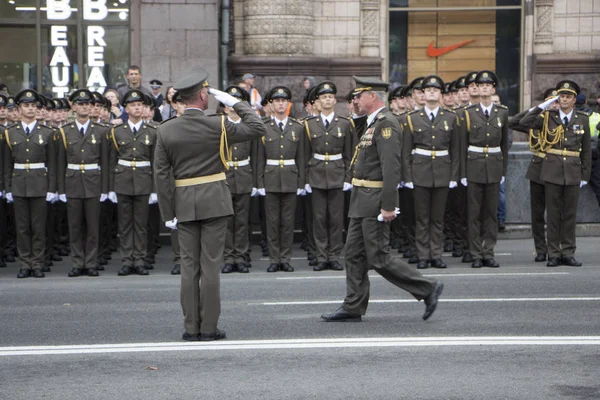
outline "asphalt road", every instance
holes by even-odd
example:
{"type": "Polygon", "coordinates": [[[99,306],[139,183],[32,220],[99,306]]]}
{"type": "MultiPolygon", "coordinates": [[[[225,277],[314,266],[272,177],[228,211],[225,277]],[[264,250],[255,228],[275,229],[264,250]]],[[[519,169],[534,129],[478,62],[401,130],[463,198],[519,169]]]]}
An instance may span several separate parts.
{"type": "Polygon", "coordinates": [[[17,263],[0,270],[0,399],[438,399],[600,399],[600,267],[597,238],[579,238],[577,256],[585,265],[581,268],[548,268],[533,261],[531,240],[502,240],[496,248],[501,268],[475,270],[447,256],[448,270],[425,270],[446,284],[437,312],[426,323],[420,319],[425,307],[375,274],[371,275],[371,303],[362,323],[321,323],[319,314],[337,309],[345,293],[344,272],[312,272],[299,248],[294,250],[296,273],[266,274],[267,260],[260,260],[258,247],[254,248],[252,273],[222,275],[222,307],[221,328],[227,331],[228,340],[208,343],[190,343],[179,340],[183,330],[179,296],[179,277],[170,275],[169,247],[160,250],[157,268],[147,277],[117,277],[117,254],[99,278],[67,278],[69,260],[58,263],[45,279],[16,280],[17,263]]]}

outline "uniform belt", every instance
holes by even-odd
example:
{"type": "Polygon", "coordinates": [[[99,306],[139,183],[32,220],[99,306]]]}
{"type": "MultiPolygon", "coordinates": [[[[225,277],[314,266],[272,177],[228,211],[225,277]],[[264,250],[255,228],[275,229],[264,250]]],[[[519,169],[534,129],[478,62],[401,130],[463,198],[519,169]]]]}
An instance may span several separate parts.
{"type": "Polygon", "coordinates": [[[468,151],[479,153],[486,153],[484,154],[491,153],[498,153],[502,152],[501,147],[481,147],[468,145],[468,151]]]}
{"type": "Polygon", "coordinates": [[[328,154],[322,155],[324,154],[319,154],[315,153],[313,156],[315,159],[323,161],[340,160],[342,159],[342,154],[331,154],[333,155],[328,154]]]}
{"type": "Polygon", "coordinates": [[[558,155],[563,156],[580,157],[580,152],[578,151],[569,151],[565,149],[560,150],[558,149],[548,149],[547,148],[546,153],[558,155]]]}
{"type": "Polygon", "coordinates": [[[533,152],[533,155],[540,158],[544,158],[546,157],[546,153],[538,151],[534,151],[536,152],[533,152]]]}
{"type": "Polygon", "coordinates": [[[73,170],[78,170],[82,171],[87,170],[100,170],[100,166],[96,163],[88,164],[71,164],[70,162],[67,166],[68,169],[73,170]]]}
{"type": "Polygon", "coordinates": [[[15,163],[14,165],[14,169],[22,170],[39,169],[44,169],[46,168],[45,163],[15,163]]]}
{"type": "Polygon", "coordinates": [[[281,166],[288,165],[286,166],[295,165],[295,160],[293,159],[283,159],[279,160],[275,159],[267,159],[266,162],[267,165],[279,165],[281,166]]]}
{"type": "Polygon", "coordinates": [[[192,186],[215,182],[226,180],[226,176],[224,172],[220,172],[220,173],[209,175],[199,177],[182,179],[175,180],[175,187],[181,187],[192,186]]]}
{"type": "Polygon", "coordinates": [[[371,188],[383,188],[383,181],[373,181],[353,178],[352,181],[352,186],[371,188]]]}
{"type": "Polygon", "coordinates": [[[119,159],[118,162],[119,165],[135,168],[136,167],[150,167],[151,165],[150,161],[130,161],[119,159]]]}
{"type": "Polygon", "coordinates": [[[229,161],[226,163],[230,166],[228,167],[239,167],[246,166],[250,164],[250,158],[245,159],[240,161],[229,161]]]}
{"type": "Polygon", "coordinates": [[[412,150],[412,154],[417,154],[427,156],[431,156],[433,159],[437,156],[448,156],[449,154],[448,150],[429,150],[418,148],[416,148],[412,150]]]}

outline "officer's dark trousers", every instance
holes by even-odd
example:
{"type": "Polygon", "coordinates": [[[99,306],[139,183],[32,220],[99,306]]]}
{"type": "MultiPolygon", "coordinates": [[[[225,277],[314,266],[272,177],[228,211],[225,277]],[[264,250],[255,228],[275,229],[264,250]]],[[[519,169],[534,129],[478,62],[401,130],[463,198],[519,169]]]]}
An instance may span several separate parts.
{"type": "Polygon", "coordinates": [[[342,189],[323,189],[313,188],[311,198],[312,202],[313,224],[314,238],[317,251],[318,262],[337,261],[343,248],[343,229],[344,217],[343,213],[344,205],[344,193],[342,189]]]}
{"type": "Polygon", "coordinates": [[[417,269],[411,267],[399,258],[392,258],[389,253],[389,247],[390,223],[380,222],[375,217],[371,218],[351,218],[345,248],[345,254],[347,293],[342,307],[347,311],[357,314],[364,315],[367,309],[370,293],[370,284],[368,276],[368,270],[373,269],[392,284],[410,293],[418,300],[424,299],[434,288],[436,281],[431,278],[424,277],[417,269]]]}
{"type": "Polygon", "coordinates": [[[545,182],[545,191],[547,211],[547,223],[548,255],[550,258],[559,257],[573,257],[576,249],[576,218],[579,193],[579,185],[572,185],[566,186],[545,182]]]}
{"type": "Polygon", "coordinates": [[[242,194],[231,194],[234,213],[229,219],[226,238],[224,254],[224,262],[233,264],[244,261],[244,256],[247,252],[249,247],[249,223],[250,201],[251,200],[250,193],[242,194]]]}
{"type": "Polygon", "coordinates": [[[289,263],[291,258],[291,249],[293,240],[294,226],[294,219],[297,197],[297,193],[281,193],[267,192],[265,198],[265,209],[266,217],[267,237],[270,259],[270,263],[289,263]]]}
{"type": "Polygon", "coordinates": [[[536,254],[546,254],[548,250],[546,241],[545,224],[546,197],[545,192],[545,186],[530,180],[530,204],[531,210],[532,232],[536,254]]]}
{"type": "Polygon", "coordinates": [[[20,197],[14,196],[14,210],[16,230],[17,248],[23,269],[41,269],[44,263],[45,248],[46,242],[46,221],[47,205],[44,197],[20,197]]]}
{"type": "Polygon", "coordinates": [[[407,249],[416,249],[415,236],[415,232],[416,226],[414,205],[413,192],[411,189],[407,188],[400,189],[399,206],[401,213],[399,217],[403,219],[402,226],[404,226],[404,236],[407,245],[407,249]]]}
{"type": "Polygon", "coordinates": [[[443,224],[446,202],[448,195],[449,187],[433,188],[415,186],[414,192],[416,227],[415,236],[416,240],[417,254],[421,261],[442,258],[444,237],[443,236],[443,224]]]}
{"type": "Polygon", "coordinates": [[[118,193],[117,196],[120,247],[123,266],[144,266],[146,253],[149,209],[149,195],[128,196],[118,193]]]}
{"type": "Polygon", "coordinates": [[[450,228],[453,232],[454,244],[454,248],[459,248],[465,251],[469,251],[468,224],[467,190],[468,189],[459,183],[457,188],[453,189],[449,193],[448,200],[450,211],[450,228]]]}
{"type": "Polygon", "coordinates": [[[171,230],[170,236],[172,249],[173,261],[174,264],[180,264],[181,257],[180,254],[180,248],[178,235],[178,231],[176,230],[171,230]]]}
{"type": "Polygon", "coordinates": [[[469,246],[473,259],[490,259],[494,257],[494,248],[497,241],[498,224],[497,217],[497,213],[499,194],[499,183],[492,183],[482,184],[469,181],[467,189],[468,203],[468,222],[469,246]]]}
{"type": "Polygon", "coordinates": [[[100,229],[99,225],[101,204],[97,196],[92,198],[68,198],[67,205],[67,209],[72,260],[75,268],[93,269],[97,268],[97,261],[100,229]]]}

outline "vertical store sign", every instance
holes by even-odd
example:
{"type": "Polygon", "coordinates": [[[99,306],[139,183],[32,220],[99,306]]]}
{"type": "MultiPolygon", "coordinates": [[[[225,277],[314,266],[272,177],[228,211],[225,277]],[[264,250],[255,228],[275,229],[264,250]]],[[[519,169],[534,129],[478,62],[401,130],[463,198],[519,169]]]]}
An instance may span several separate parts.
{"type": "MultiPolygon", "coordinates": [[[[50,35],[50,43],[53,49],[50,65],[53,92],[59,97],[63,97],[68,93],[71,64],[68,58],[66,50],[68,44],[67,37],[67,25],[52,25],[50,35]]],[[[107,84],[102,72],[105,65],[104,58],[104,48],[106,44],[104,39],[105,31],[102,26],[88,25],[87,30],[87,41],[85,51],[87,51],[87,65],[91,69],[85,86],[90,90],[103,93],[107,84]]],[[[107,0],[83,0],[83,21],[103,21],[108,15],[107,0]]],[[[71,3],[76,3],[76,0],[47,0],[47,19],[59,21],[70,19],[72,12],[71,3]]]]}

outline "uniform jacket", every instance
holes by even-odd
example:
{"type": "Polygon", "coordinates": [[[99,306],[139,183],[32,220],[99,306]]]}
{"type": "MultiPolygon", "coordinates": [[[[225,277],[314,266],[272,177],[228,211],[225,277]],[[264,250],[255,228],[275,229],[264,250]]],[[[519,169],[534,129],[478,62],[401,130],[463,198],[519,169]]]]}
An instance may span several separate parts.
{"type": "Polygon", "coordinates": [[[11,126],[4,131],[4,156],[3,165],[5,191],[19,197],[45,197],[47,193],[56,191],[56,155],[54,135],[53,129],[37,122],[32,132],[27,136],[20,122],[11,126]],[[47,168],[26,170],[20,169],[14,169],[14,163],[44,163],[47,168]]]}
{"type": "Polygon", "coordinates": [[[326,130],[321,117],[311,117],[304,122],[304,130],[307,140],[306,162],[307,166],[307,180],[311,187],[322,189],[342,189],[344,182],[351,182],[350,163],[353,154],[355,133],[353,123],[348,119],[334,115],[330,126],[326,130]],[[313,157],[315,153],[322,155],[331,155],[342,154],[342,160],[319,160],[313,157]]]}
{"type": "Polygon", "coordinates": [[[103,125],[91,122],[82,137],[74,121],[60,128],[60,136],[58,141],[59,147],[58,172],[58,193],[65,194],[67,198],[89,198],[98,197],[103,193],[108,193],[109,185],[109,155],[108,128],[103,125]],[[68,164],[95,164],[99,164],[101,170],[75,170],[67,168],[68,164]]]}
{"type": "Polygon", "coordinates": [[[508,109],[504,106],[492,106],[491,113],[487,120],[479,104],[475,104],[465,108],[463,114],[464,122],[461,126],[463,130],[461,144],[461,177],[473,182],[482,184],[491,183],[499,183],[504,175],[506,176],[508,157],[508,109]],[[467,150],[469,145],[480,147],[501,147],[501,153],[479,153],[467,150]]]}
{"type": "Polygon", "coordinates": [[[402,158],[405,182],[412,182],[417,186],[432,188],[437,187],[448,187],[450,181],[459,181],[460,151],[459,145],[460,125],[454,112],[440,107],[432,123],[426,112],[422,109],[410,112],[407,116],[404,131],[403,153],[402,158]],[[449,152],[449,156],[432,156],[412,154],[413,150],[417,148],[432,151],[445,150],[449,152]]]}
{"type": "Polygon", "coordinates": [[[226,172],[227,180],[230,190],[232,194],[247,194],[252,192],[252,188],[256,186],[255,178],[256,176],[254,172],[256,168],[256,157],[257,147],[256,140],[237,143],[230,147],[230,156],[229,158],[233,164],[226,172]],[[237,163],[249,159],[250,159],[250,164],[238,167],[237,163]]]}
{"type": "MultiPolygon", "coordinates": [[[[580,152],[580,157],[565,156],[548,153],[542,163],[540,177],[541,181],[562,185],[579,185],[581,180],[589,181],[591,173],[591,139],[588,116],[585,112],[574,111],[569,123],[564,129],[564,139],[553,146],[554,149],[580,152]]],[[[543,129],[544,116],[548,115],[548,129],[553,130],[562,125],[559,110],[549,110],[543,111],[537,107],[521,118],[521,125],[534,129],[543,129]]]]}
{"type": "MultiPolygon", "coordinates": [[[[526,173],[526,178],[530,180],[539,184],[543,184],[543,182],[540,178],[542,164],[545,157],[541,157],[535,154],[540,154],[540,152],[534,152],[526,173]]],[[[528,113],[528,109],[515,115],[509,119],[509,129],[515,130],[526,133],[530,135],[533,133],[536,137],[539,133],[538,129],[533,129],[533,132],[529,132],[531,129],[522,125],[520,120],[528,113]]],[[[530,137],[531,143],[535,145],[537,144],[537,140],[530,137]]]]}
{"type": "Polygon", "coordinates": [[[383,181],[383,188],[369,188],[355,186],[352,190],[348,217],[353,218],[375,217],[379,214],[381,209],[392,212],[398,205],[398,193],[397,186],[400,181],[401,169],[402,129],[397,119],[388,109],[384,108],[377,115],[371,124],[367,126],[358,144],[354,168],[354,178],[372,181],[383,181]]]}
{"type": "Polygon", "coordinates": [[[287,124],[282,133],[274,120],[266,123],[266,133],[258,147],[257,172],[258,188],[265,188],[266,192],[287,193],[295,192],[299,189],[304,189],[305,183],[305,158],[304,154],[306,145],[306,138],[302,124],[292,118],[288,118],[287,124]],[[267,159],[282,160],[295,160],[295,165],[266,165],[267,159]]]}
{"type": "Polygon", "coordinates": [[[173,180],[192,178],[221,173],[225,168],[220,157],[222,124],[225,120],[226,137],[229,145],[255,139],[264,135],[266,127],[246,102],[239,102],[233,107],[242,120],[238,125],[228,122],[224,116],[207,116],[199,109],[187,109],[182,116],[165,122],[158,128],[154,162],[154,173],[160,209],[163,220],[167,221],[177,217],[179,222],[193,221],[229,215],[233,213],[230,191],[226,180],[191,186],[175,187],[173,180]]]}
{"type": "Polygon", "coordinates": [[[154,156],[154,152],[156,140],[156,127],[150,124],[142,123],[139,130],[134,134],[127,122],[111,129],[109,136],[110,150],[110,166],[109,191],[113,191],[117,193],[131,196],[146,195],[156,192],[154,185],[153,171],[152,167],[131,167],[118,164],[119,159],[131,162],[134,161],[148,161],[152,163],[154,156]]]}

